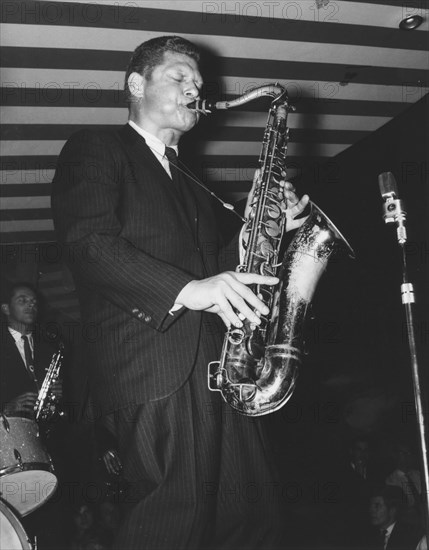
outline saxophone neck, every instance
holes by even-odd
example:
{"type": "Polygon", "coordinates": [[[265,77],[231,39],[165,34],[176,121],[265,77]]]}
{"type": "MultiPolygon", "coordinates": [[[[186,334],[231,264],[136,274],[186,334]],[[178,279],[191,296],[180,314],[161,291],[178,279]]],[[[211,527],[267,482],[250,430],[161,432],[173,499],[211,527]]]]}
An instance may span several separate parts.
{"type": "Polygon", "coordinates": [[[279,100],[288,102],[287,97],[286,89],[277,83],[269,84],[257,87],[234,99],[229,101],[212,101],[205,99],[199,99],[187,105],[189,109],[194,110],[203,114],[210,114],[216,110],[227,110],[242,105],[259,98],[266,96],[275,98],[274,102],[279,100]]]}

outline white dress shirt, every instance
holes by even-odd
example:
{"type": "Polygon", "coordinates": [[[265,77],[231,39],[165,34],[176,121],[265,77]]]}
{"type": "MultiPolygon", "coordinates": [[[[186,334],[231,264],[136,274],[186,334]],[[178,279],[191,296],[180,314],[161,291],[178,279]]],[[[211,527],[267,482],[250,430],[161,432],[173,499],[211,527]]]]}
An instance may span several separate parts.
{"type": "MultiPolygon", "coordinates": [[[[10,327],[7,328],[15,341],[15,343],[22,358],[25,366],[27,367],[26,362],[24,348],[24,343],[22,339],[23,334],[16,330],[10,327]]],[[[32,333],[28,333],[27,336],[32,355],[34,356],[34,345],[32,333]]]]}
{"type": "Polygon", "coordinates": [[[394,522],[386,528],[386,532],[384,540],[384,549],[386,549],[388,542],[394,527],[396,522],[394,522]]]}
{"type": "MultiPolygon", "coordinates": [[[[129,119],[128,123],[132,128],[144,138],[147,145],[164,168],[171,178],[171,174],[170,170],[169,161],[165,155],[165,151],[166,145],[160,140],[157,137],[138,126],[136,123],[129,119]]],[[[175,150],[177,156],[178,154],[178,149],[177,145],[170,147],[175,150]]]]}

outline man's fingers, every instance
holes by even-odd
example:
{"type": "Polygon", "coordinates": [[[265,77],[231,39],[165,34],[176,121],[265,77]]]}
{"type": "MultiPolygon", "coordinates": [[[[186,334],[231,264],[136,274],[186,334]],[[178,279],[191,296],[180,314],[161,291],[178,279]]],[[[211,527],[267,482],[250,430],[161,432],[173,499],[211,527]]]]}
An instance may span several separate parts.
{"type": "Polygon", "coordinates": [[[231,278],[220,292],[217,301],[219,309],[218,314],[221,314],[222,319],[227,326],[232,325],[238,327],[242,326],[242,320],[246,318],[252,323],[259,324],[261,319],[256,312],[265,315],[269,313],[268,307],[245,284],[268,284],[273,285],[278,283],[277,277],[268,277],[255,274],[245,273],[234,273],[231,278]]]}
{"type": "Polygon", "coordinates": [[[29,392],[22,394],[8,404],[5,408],[6,414],[12,415],[16,414],[25,413],[32,413],[36,402],[37,396],[34,392],[29,392]]]}
{"type": "Polygon", "coordinates": [[[270,286],[276,285],[279,281],[278,277],[265,276],[247,273],[238,273],[237,281],[231,284],[232,289],[236,291],[240,299],[238,299],[233,296],[228,296],[228,298],[234,299],[233,304],[242,314],[252,322],[259,323],[259,317],[255,317],[253,311],[249,308],[247,304],[255,309],[264,315],[268,314],[269,310],[265,303],[248,288],[247,284],[262,284],[270,286]],[[248,315],[250,311],[252,314],[248,315]]]}
{"type": "Polygon", "coordinates": [[[247,318],[253,322],[258,322],[258,319],[254,319],[252,314],[252,319],[249,318],[249,305],[263,314],[268,314],[268,308],[263,301],[258,298],[247,286],[240,285],[238,289],[237,294],[231,296],[231,300],[233,301],[233,305],[247,318]]]}
{"type": "Polygon", "coordinates": [[[264,315],[268,313],[266,306],[247,285],[264,285],[271,286],[276,285],[279,281],[277,277],[248,273],[239,273],[230,271],[199,281],[190,281],[182,290],[176,298],[176,303],[193,310],[203,310],[220,315],[226,326],[232,324],[236,326],[241,324],[237,314],[242,314],[243,318],[248,318],[251,322],[258,323],[259,318],[255,316],[254,309],[264,315]]]}
{"type": "Polygon", "coordinates": [[[222,320],[224,324],[227,328],[228,329],[230,328],[231,324],[229,320],[223,313],[224,312],[219,311],[218,314],[221,319],[222,320]]]}
{"type": "Polygon", "coordinates": [[[297,203],[291,206],[290,206],[286,209],[286,213],[288,218],[294,218],[303,212],[307,205],[308,205],[309,199],[308,195],[304,195],[297,203]]]}
{"type": "Polygon", "coordinates": [[[221,296],[218,301],[219,313],[222,313],[226,321],[226,325],[228,328],[232,325],[237,327],[242,325],[242,323],[238,316],[234,310],[229,300],[225,296],[221,296]]]}
{"type": "Polygon", "coordinates": [[[286,200],[286,204],[288,208],[297,204],[298,204],[299,200],[299,199],[295,192],[293,191],[286,191],[284,194],[286,200]]]}
{"type": "Polygon", "coordinates": [[[291,182],[284,180],[283,179],[280,183],[282,187],[283,187],[285,192],[291,192],[295,193],[296,191],[295,187],[294,186],[291,182]]]}
{"type": "MultiPolygon", "coordinates": [[[[233,326],[240,327],[243,325],[241,317],[246,318],[252,323],[260,324],[260,319],[253,310],[240,295],[232,291],[227,297],[229,301],[238,313],[239,314],[234,313],[233,320],[230,316],[231,323],[235,325],[233,326]]],[[[265,305],[262,302],[259,304],[260,300],[255,297],[254,304],[250,304],[256,308],[259,306],[260,309],[265,309],[265,305]]],[[[248,298],[249,303],[252,301],[248,298]]]]}
{"type": "Polygon", "coordinates": [[[37,396],[35,392],[27,392],[25,393],[20,395],[17,399],[26,398],[34,398],[34,400],[37,396]]]}
{"type": "Polygon", "coordinates": [[[259,168],[255,170],[252,184],[253,186],[257,183],[260,178],[261,171],[259,168]]]}
{"type": "Polygon", "coordinates": [[[246,285],[256,284],[263,285],[272,286],[278,284],[279,280],[277,277],[271,276],[262,275],[258,274],[241,272],[232,272],[236,280],[246,285]]]}
{"type": "Polygon", "coordinates": [[[34,405],[38,396],[34,393],[32,392],[28,392],[24,394],[23,394],[16,399],[16,403],[19,405],[34,405]]]}

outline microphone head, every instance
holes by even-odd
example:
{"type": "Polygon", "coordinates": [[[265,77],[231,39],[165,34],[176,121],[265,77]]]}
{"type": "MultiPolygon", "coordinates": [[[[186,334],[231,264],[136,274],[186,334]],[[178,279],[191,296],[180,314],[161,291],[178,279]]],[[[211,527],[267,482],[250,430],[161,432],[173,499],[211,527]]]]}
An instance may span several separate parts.
{"type": "Polygon", "coordinates": [[[394,175],[390,172],[385,172],[378,175],[378,180],[380,192],[383,198],[383,199],[392,198],[396,198],[398,194],[398,190],[396,182],[394,175]]]}

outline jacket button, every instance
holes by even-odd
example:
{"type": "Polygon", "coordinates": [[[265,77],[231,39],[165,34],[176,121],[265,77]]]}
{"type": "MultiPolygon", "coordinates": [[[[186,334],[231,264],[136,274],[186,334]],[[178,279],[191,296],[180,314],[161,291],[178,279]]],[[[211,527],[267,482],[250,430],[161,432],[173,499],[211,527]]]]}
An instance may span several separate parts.
{"type": "Polygon", "coordinates": [[[133,308],[135,309],[132,309],[132,314],[135,315],[139,313],[139,310],[137,308],[133,308]]]}
{"type": "Polygon", "coordinates": [[[137,316],[139,319],[142,319],[144,315],[142,312],[139,312],[137,316]]]}
{"type": "Polygon", "coordinates": [[[146,322],[150,322],[151,320],[151,316],[147,315],[144,317],[144,319],[146,322]]]}

